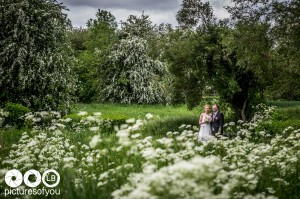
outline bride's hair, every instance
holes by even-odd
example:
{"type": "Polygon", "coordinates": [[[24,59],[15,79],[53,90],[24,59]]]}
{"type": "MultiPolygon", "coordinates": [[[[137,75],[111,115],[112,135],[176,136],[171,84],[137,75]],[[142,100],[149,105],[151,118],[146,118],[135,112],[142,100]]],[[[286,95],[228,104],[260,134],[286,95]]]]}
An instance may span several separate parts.
{"type": "Polygon", "coordinates": [[[208,104],[204,105],[204,110],[206,107],[210,108],[212,107],[208,104]]]}

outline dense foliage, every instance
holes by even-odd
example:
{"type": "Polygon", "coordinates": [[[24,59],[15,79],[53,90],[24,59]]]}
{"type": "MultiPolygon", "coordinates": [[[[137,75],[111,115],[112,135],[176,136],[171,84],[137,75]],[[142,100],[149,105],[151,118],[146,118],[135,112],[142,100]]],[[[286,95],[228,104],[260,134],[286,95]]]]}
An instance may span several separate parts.
{"type": "MultiPolygon", "coordinates": [[[[282,99],[295,100],[299,99],[299,60],[299,46],[297,42],[299,38],[299,22],[294,20],[298,16],[295,11],[298,5],[295,1],[236,1],[230,6],[226,8],[231,14],[230,18],[225,20],[218,20],[214,15],[214,11],[209,2],[194,0],[183,0],[181,7],[177,14],[178,27],[174,28],[167,24],[153,25],[148,16],[143,14],[140,16],[130,15],[127,20],[121,23],[121,27],[113,32],[103,31],[95,34],[93,38],[97,35],[101,38],[102,34],[114,35],[118,46],[121,40],[133,38],[142,38],[147,48],[144,53],[154,60],[158,59],[166,66],[168,71],[165,75],[169,80],[161,82],[159,78],[153,79],[158,87],[164,87],[164,93],[160,93],[161,97],[166,99],[168,103],[175,104],[186,103],[190,110],[199,104],[203,96],[212,95],[219,95],[222,102],[230,103],[235,111],[237,119],[247,120],[253,113],[252,107],[267,99],[282,99]]],[[[107,80],[101,67],[98,76],[95,65],[103,66],[104,59],[107,67],[114,63],[107,61],[108,56],[104,57],[92,55],[96,57],[85,63],[90,69],[87,74],[79,70],[78,75],[82,78],[86,78],[86,82],[94,82],[81,90],[88,99],[95,99],[89,95],[91,88],[94,96],[100,96],[101,100],[115,101],[119,92],[105,97],[99,93],[104,89],[97,90],[96,87],[107,80]]],[[[96,40],[89,39],[90,44],[100,52],[107,52],[111,55],[115,49],[110,48],[106,50],[109,45],[97,44],[96,40]]],[[[90,25],[86,31],[90,32],[94,29],[90,25]]],[[[120,63],[117,67],[110,67],[120,71],[120,63]]],[[[87,60],[82,55],[78,60],[87,60]]],[[[129,91],[127,95],[134,94],[129,91]]],[[[166,100],[155,100],[161,102],[166,100]]],[[[84,55],[89,51],[85,50],[84,55]]]]}
{"type": "Polygon", "coordinates": [[[99,78],[98,67],[105,62],[110,53],[111,50],[117,39],[116,36],[116,32],[117,24],[113,15],[109,11],[99,9],[96,15],[96,19],[90,19],[87,23],[87,29],[76,29],[76,28],[69,32],[70,37],[74,47],[78,61],[78,63],[75,68],[75,71],[78,76],[79,83],[79,87],[77,90],[77,94],[79,101],[83,102],[87,102],[96,101],[99,97],[99,82],[101,81],[99,78]]]}
{"type": "Polygon", "coordinates": [[[1,1],[0,8],[0,84],[0,101],[2,106],[7,102],[11,102],[20,103],[34,110],[59,110],[67,113],[74,89],[73,63],[74,59],[68,42],[66,33],[68,25],[66,15],[61,12],[66,8],[54,0],[49,1],[41,0],[14,0],[12,1],[1,1]]]}
{"type": "Polygon", "coordinates": [[[149,15],[131,15],[118,26],[115,17],[108,11],[99,9],[94,19],[87,20],[87,28],[68,28],[66,17],[62,12],[65,7],[55,1],[19,1],[15,0],[8,3],[2,1],[1,8],[1,54],[1,77],[0,81],[2,106],[9,101],[22,104],[34,110],[41,109],[66,110],[72,95],[75,76],[79,79],[76,95],[81,102],[104,101],[128,103],[156,103],[187,104],[188,110],[196,107],[204,96],[219,96],[222,102],[231,104],[236,114],[236,119],[248,120],[253,113],[252,107],[267,99],[279,99],[298,100],[300,96],[299,75],[299,17],[297,1],[262,0],[256,1],[248,0],[244,1],[236,0],[226,8],[230,14],[230,19],[218,20],[210,3],[198,0],[183,0],[176,17],[179,26],[175,28],[168,24],[153,25],[149,15]],[[71,42],[77,61],[73,69],[73,59],[67,37],[71,42]]]}

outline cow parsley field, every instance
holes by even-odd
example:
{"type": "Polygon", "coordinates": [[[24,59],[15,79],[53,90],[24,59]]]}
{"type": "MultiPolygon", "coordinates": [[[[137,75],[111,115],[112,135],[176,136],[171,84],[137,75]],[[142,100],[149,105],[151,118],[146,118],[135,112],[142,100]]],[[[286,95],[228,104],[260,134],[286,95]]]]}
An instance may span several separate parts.
{"type": "MultiPolygon", "coordinates": [[[[149,121],[159,119],[150,113],[141,119],[128,119],[124,124],[112,127],[112,121],[103,119],[100,112],[93,113],[81,112],[77,114],[81,119],[77,121],[70,118],[62,118],[58,112],[50,112],[28,113],[24,118],[30,130],[23,133],[19,141],[12,146],[8,156],[2,160],[0,173],[3,177],[7,171],[14,168],[24,172],[30,169],[35,169],[42,172],[48,169],[54,169],[58,171],[61,177],[59,188],[62,194],[50,196],[54,198],[92,198],[141,199],[178,198],[262,198],[297,198],[300,193],[300,166],[299,162],[300,152],[300,130],[289,127],[281,132],[269,132],[268,128],[272,123],[273,107],[259,105],[259,110],[250,122],[239,121],[235,123],[231,122],[225,125],[225,130],[229,137],[222,137],[205,142],[198,142],[198,127],[187,124],[182,124],[177,131],[170,131],[158,137],[143,133],[143,128],[149,121]]],[[[2,176],[0,180],[1,187],[7,187],[2,176]]],[[[34,196],[26,196],[25,198],[34,198],[34,196]]]]}

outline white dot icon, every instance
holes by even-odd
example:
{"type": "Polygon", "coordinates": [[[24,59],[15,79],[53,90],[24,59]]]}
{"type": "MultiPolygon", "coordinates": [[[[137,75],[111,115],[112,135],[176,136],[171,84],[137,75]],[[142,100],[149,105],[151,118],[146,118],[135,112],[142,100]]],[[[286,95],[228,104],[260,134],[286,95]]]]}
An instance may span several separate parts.
{"type": "Polygon", "coordinates": [[[33,170],[28,170],[24,175],[24,183],[28,186],[33,188],[38,186],[41,182],[41,176],[39,172],[35,170],[31,169],[33,170]],[[29,177],[30,175],[34,175],[36,177],[36,181],[34,182],[30,182],[29,177]]]}
{"type": "Polygon", "coordinates": [[[11,170],[9,170],[5,175],[5,181],[7,185],[13,188],[15,188],[21,185],[22,181],[23,181],[23,177],[21,172],[19,170],[13,169],[11,170]]]}

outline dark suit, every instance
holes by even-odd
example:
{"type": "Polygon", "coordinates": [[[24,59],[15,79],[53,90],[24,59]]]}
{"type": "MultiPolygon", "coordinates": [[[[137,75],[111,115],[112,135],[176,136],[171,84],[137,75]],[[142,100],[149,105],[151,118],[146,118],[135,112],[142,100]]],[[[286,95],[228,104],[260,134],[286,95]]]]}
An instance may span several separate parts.
{"type": "Polygon", "coordinates": [[[224,121],[224,117],[223,113],[222,113],[219,111],[218,110],[216,114],[212,114],[212,120],[211,124],[212,128],[212,134],[214,135],[219,132],[220,129],[220,132],[223,136],[223,129],[224,121]]]}

